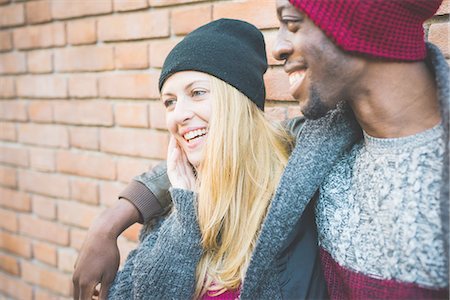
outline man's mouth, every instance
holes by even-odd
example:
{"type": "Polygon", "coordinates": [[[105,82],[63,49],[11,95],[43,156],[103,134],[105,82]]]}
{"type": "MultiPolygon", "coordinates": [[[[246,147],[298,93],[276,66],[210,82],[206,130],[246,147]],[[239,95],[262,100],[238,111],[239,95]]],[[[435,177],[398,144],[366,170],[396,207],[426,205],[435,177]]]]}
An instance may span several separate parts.
{"type": "Polygon", "coordinates": [[[199,128],[201,129],[197,129],[190,131],[189,131],[183,135],[183,138],[189,143],[195,142],[195,141],[204,136],[208,133],[208,132],[207,128],[199,128]]]}
{"type": "Polygon", "coordinates": [[[289,73],[289,80],[290,86],[289,91],[290,93],[295,99],[302,100],[305,98],[304,92],[305,90],[305,86],[304,82],[305,82],[307,68],[295,71],[289,73]]]}
{"type": "Polygon", "coordinates": [[[301,70],[293,72],[289,74],[289,81],[291,86],[297,85],[301,83],[305,77],[306,72],[305,68],[304,70],[301,70]]]}

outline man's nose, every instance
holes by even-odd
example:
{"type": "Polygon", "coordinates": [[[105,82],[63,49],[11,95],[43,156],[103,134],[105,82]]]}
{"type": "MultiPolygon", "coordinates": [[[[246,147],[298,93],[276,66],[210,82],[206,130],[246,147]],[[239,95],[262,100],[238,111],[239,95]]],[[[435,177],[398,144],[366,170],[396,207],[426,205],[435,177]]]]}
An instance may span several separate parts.
{"type": "Polygon", "coordinates": [[[279,32],[276,39],[275,43],[273,47],[272,54],[275,59],[282,61],[282,60],[286,60],[292,52],[293,51],[292,44],[291,42],[286,40],[281,32],[279,32]]]}

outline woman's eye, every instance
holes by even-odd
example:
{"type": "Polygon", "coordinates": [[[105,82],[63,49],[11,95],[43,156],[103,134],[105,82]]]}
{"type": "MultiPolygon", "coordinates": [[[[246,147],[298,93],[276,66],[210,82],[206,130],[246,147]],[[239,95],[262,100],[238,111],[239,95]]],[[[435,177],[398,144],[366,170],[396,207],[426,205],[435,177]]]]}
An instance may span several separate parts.
{"type": "Polygon", "coordinates": [[[204,90],[193,90],[192,93],[192,97],[197,97],[202,96],[208,92],[204,90]]]}
{"type": "Polygon", "coordinates": [[[163,101],[165,107],[169,109],[169,108],[174,107],[176,103],[176,99],[166,99],[168,100],[164,100],[164,103],[163,101]]]}

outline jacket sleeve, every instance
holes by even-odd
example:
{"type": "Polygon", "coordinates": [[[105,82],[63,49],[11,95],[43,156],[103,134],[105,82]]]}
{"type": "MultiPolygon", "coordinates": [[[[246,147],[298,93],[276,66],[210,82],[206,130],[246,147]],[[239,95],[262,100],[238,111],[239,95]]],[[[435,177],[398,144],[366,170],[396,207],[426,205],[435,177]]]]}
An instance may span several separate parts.
{"type": "Polygon", "coordinates": [[[129,257],[121,273],[117,276],[111,289],[109,297],[113,299],[191,299],[194,292],[196,267],[201,256],[200,236],[201,236],[196,217],[196,197],[193,192],[181,189],[170,189],[174,204],[173,210],[157,231],[146,236],[139,247],[129,257]]]}
{"type": "Polygon", "coordinates": [[[283,127],[293,136],[296,141],[297,141],[301,133],[303,126],[304,123],[306,119],[302,116],[298,117],[296,117],[291,119],[285,120],[287,121],[282,122],[283,127]]]}
{"type": "Polygon", "coordinates": [[[162,162],[151,170],[136,177],[130,183],[119,195],[119,199],[123,198],[131,202],[136,207],[140,214],[142,223],[147,223],[148,221],[164,214],[170,210],[172,203],[169,191],[170,186],[170,182],[167,176],[167,170],[166,163],[162,162]]]}

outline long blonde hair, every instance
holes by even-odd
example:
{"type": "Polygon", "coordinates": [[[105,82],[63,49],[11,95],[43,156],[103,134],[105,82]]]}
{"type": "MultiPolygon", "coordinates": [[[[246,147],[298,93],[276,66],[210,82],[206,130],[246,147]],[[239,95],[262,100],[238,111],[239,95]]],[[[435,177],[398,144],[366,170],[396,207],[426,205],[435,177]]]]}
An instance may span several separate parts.
{"type": "Polygon", "coordinates": [[[233,87],[211,75],[212,112],[204,158],[199,167],[198,216],[202,238],[201,242],[204,252],[197,267],[195,297],[197,298],[209,291],[214,291],[217,295],[229,290],[237,289],[243,281],[264,218],[289,156],[292,145],[292,139],[281,126],[277,126],[266,119],[262,111],[245,96],[233,87]]]}

